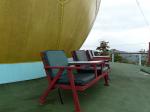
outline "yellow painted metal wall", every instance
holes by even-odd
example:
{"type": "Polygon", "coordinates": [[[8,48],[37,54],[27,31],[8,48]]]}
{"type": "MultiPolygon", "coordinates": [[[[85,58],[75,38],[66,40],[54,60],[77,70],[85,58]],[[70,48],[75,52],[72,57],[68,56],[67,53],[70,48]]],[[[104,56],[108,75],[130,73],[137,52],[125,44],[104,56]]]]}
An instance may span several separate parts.
{"type": "Polygon", "coordinates": [[[0,0],[0,63],[10,63],[19,62],[36,61],[40,60],[39,52],[43,50],[54,49],[61,49],[65,50],[69,55],[72,50],[79,49],[82,44],[86,38],[92,26],[98,11],[100,0],[0,0]]]}

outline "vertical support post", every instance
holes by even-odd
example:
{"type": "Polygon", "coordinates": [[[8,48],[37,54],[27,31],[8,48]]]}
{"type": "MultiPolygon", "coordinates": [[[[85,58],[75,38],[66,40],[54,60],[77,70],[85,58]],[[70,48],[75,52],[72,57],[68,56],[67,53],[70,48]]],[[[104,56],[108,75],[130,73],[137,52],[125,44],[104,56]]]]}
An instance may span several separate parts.
{"type": "Polygon", "coordinates": [[[149,45],[148,56],[148,63],[150,66],[150,43],[149,41],[149,45]]]}
{"type": "Polygon", "coordinates": [[[114,51],[112,54],[112,61],[114,64],[114,51]]]}
{"type": "Polygon", "coordinates": [[[141,60],[142,56],[143,55],[139,54],[139,64],[141,67],[141,62],[142,58],[141,60]]]}

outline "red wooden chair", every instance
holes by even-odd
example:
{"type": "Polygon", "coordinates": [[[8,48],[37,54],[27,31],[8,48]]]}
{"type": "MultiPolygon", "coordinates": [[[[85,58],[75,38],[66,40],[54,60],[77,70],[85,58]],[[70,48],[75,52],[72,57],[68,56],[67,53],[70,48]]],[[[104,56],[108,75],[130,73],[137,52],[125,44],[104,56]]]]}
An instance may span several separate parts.
{"type": "MultiPolygon", "coordinates": [[[[67,90],[72,90],[73,94],[73,98],[75,107],[75,112],[81,112],[78,96],[77,91],[83,91],[88,88],[90,87],[98,81],[99,79],[104,78],[105,80],[105,85],[108,85],[108,72],[106,71],[100,74],[97,74],[97,70],[96,66],[99,64],[102,65],[105,63],[101,62],[90,62],[89,65],[90,63],[93,67],[94,71],[93,73],[83,73],[73,72],[74,70],[81,69],[81,67],[71,66],[68,65],[68,61],[64,51],[58,50],[55,51],[49,50],[41,53],[41,55],[44,66],[47,76],[48,81],[49,83],[47,88],[44,92],[42,96],[40,98],[40,103],[43,104],[46,100],[46,98],[50,92],[54,89],[59,88],[67,90]]],[[[84,64],[83,61],[82,64],[84,64]]],[[[69,63],[72,64],[74,63],[69,63]]],[[[82,63],[77,63],[80,64],[82,63]]]]}
{"type": "Polygon", "coordinates": [[[110,70],[110,66],[109,61],[111,60],[110,56],[95,56],[93,50],[87,50],[86,52],[87,56],[89,59],[87,60],[95,61],[100,60],[104,60],[105,62],[105,66],[107,66],[110,70]]]}
{"type": "MultiPolygon", "coordinates": [[[[100,61],[101,60],[105,62],[103,68],[104,69],[101,69],[101,67],[96,68],[99,69],[97,70],[101,72],[101,70],[103,70],[104,72],[104,70],[107,71],[110,69],[110,66],[108,62],[105,58],[99,58],[101,59],[97,58],[95,58],[97,59],[93,58],[93,54],[91,54],[91,50],[86,50],[88,51],[82,50],[78,50],[70,52],[72,53],[73,60],[76,61],[100,61]]],[[[88,72],[93,70],[93,66],[92,69],[89,65],[85,65],[85,68],[84,68],[80,70],[77,71],[82,72],[86,72],[87,71],[88,72]]]]}

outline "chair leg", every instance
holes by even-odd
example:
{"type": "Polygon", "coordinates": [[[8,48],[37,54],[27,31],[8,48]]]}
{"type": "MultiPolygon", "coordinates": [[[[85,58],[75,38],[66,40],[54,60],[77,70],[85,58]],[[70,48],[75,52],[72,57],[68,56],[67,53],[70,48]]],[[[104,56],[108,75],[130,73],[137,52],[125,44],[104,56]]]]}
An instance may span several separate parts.
{"type": "Polygon", "coordinates": [[[80,107],[80,105],[77,92],[74,81],[74,77],[71,71],[68,71],[68,75],[70,80],[71,88],[72,88],[73,96],[75,107],[75,112],[81,112],[80,107]]]}
{"type": "Polygon", "coordinates": [[[58,80],[62,73],[64,69],[60,69],[55,78],[52,80],[51,84],[49,84],[47,89],[46,90],[40,98],[40,103],[43,104],[45,103],[46,99],[46,98],[51,91],[55,86],[57,80],[58,80]]]}
{"type": "Polygon", "coordinates": [[[111,71],[111,69],[109,67],[108,74],[108,80],[111,81],[111,79],[109,75],[111,71]]]}
{"type": "Polygon", "coordinates": [[[73,96],[75,107],[75,112],[81,112],[80,107],[78,96],[77,92],[74,88],[72,91],[73,92],[73,96]]]}
{"type": "Polygon", "coordinates": [[[61,93],[60,88],[58,88],[58,93],[60,100],[61,104],[64,104],[61,93]]]}
{"type": "Polygon", "coordinates": [[[108,86],[109,86],[108,79],[109,78],[108,73],[104,76],[105,84],[103,85],[108,86]]]}
{"type": "Polygon", "coordinates": [[[52,85],[51,85],[47,88],[49,89],[46,89],[42,96],[40,98],[40,104],[44,104],[46,100],[46,98],[51,91],[52,89],[52,85]]]}

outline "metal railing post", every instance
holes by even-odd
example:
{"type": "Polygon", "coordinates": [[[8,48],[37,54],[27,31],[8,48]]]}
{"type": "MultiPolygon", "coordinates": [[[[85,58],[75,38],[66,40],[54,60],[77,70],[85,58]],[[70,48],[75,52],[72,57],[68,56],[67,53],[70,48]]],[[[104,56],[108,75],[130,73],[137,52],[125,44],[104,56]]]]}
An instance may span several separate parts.
{"type": "Polygon", "coordinates": [[[114,64],[114,53],[112,53],[112,61],[114,64]]]}
{"type": "Polygon", "coordinates": [[[142,56],[143,55],[139,54],[139,64],[141,67],[141,62],[142,58],[141,60],[142,56]]]}

